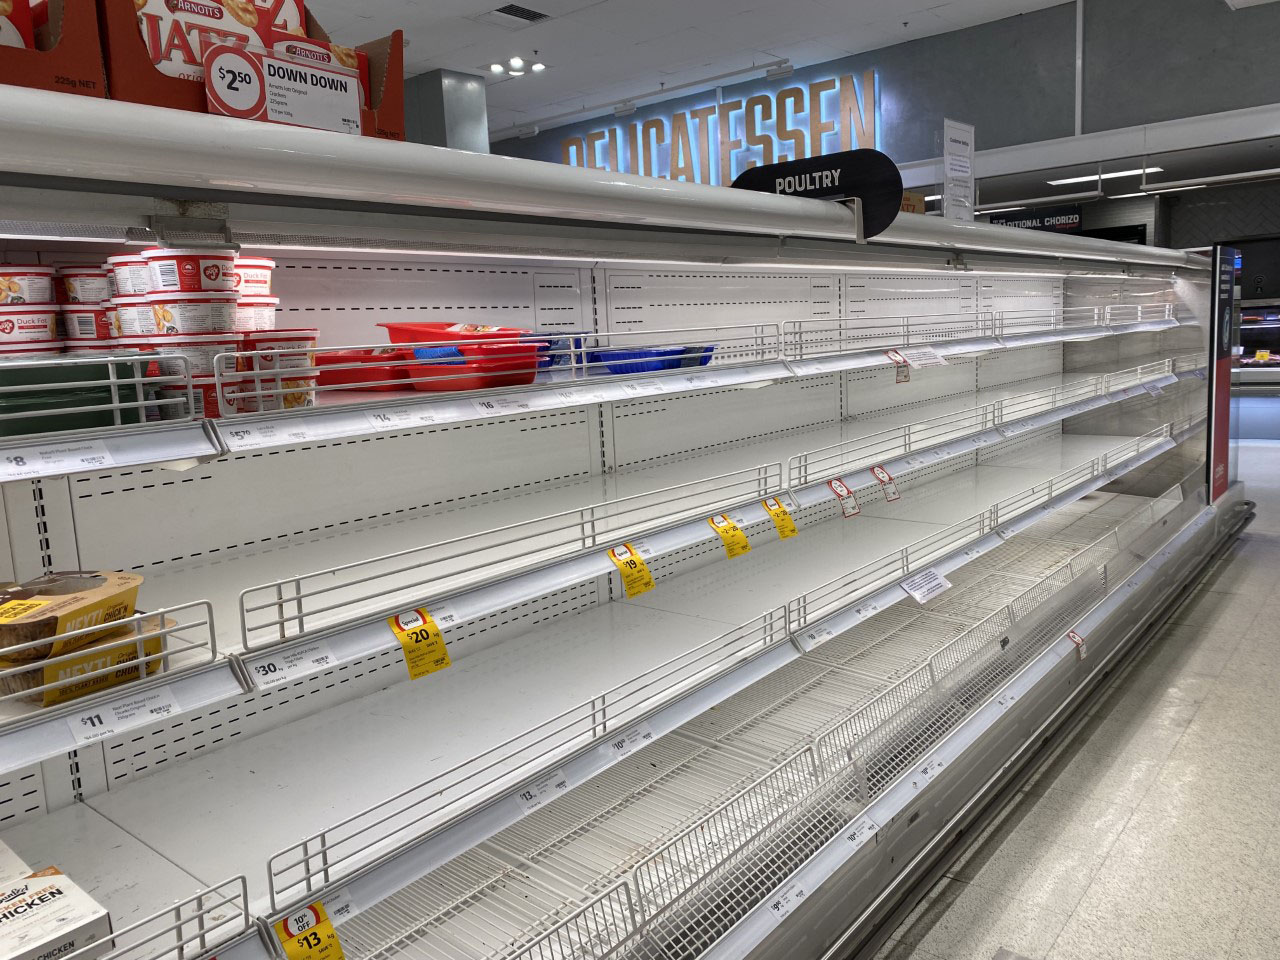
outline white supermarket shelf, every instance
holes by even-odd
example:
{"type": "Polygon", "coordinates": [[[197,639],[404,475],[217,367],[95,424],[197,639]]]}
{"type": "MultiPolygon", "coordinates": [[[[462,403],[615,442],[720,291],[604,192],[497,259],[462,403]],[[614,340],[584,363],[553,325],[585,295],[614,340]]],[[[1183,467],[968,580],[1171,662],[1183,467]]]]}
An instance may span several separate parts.
{"type": "MultiPolygon", "coordinates": [[[[180,766],[119,787],[85,802],[148,846],[201,879],[248,873],[255,906],[263,906],[262,855],[430,776],[631,675],[786,600],[791,593],[826,581],[834,570],[849,569],[976,511],[1005,495],[1051,477],[1073,457],[1088,458],[1117,445],[1123,437],[1072,437],[1034,441],[1026,463],[1000,463],[949,476],[920,500],[930,519],[869,515],[805,528],[799,537],[665,581],[643,599],[611,604],[549,623],[510,642],[476,654],[415,684],[400,684],[183,762],[180,766]],[[299,785],[322,777],[327,789],[313,792],[299,785]],[[485,702],[503,705],[502,712],[475,709],[485,702]]],[[[49,837],[48,858],[60,856],[60,838],[49,837]]],[[[896,506],[911,507],[910,494],[896,506]]]]}
{"type": "MultiPolygon", "coordinates": [[[[243,649],[238,616],[240,590],[290,576],[356,562],[585,506],[650,493],[771,463],[786,464],[791,457],[837,443],[849,443],[925,419],[1079,381],[1106,371],[1091,371],[1047,375],[947,398],[879,417],[847,421],[723,447],[703,455],[605,476],[589,477],[560,486],[469,508],[363,526],[305,540],[284,541],[237,553],[234,559],[182,561],[148,574],[141,593],[145,603],[154,607],[183,602],[194,596],[209,599],[215,607],[219,649],[226,653],[243,649]]],[[[1141,387],[1128,387],[1111,398],[1088,401],[1090,407],[1142,392],[1141,387]]],[[[355,603],[343,616],[353,620],[374,607],[355,603]]],[[[651,517],[639,516],[638,522],[661,522],[666,508],[656,505],[651,517]]],[[[1036,418],[1047,423],[1069,413],[1067,408],[1036,418]]]]}
{"type": "MultiPolygon", "coordinates": [[[[893,365],[883,346],[805,359],[768,360],[742,365],[712,363],[707,367],[620,376],[575,378],[560,367],[539,375],[536,384],[528,388],[471,391],[434,399],[430,393],[333,391],[319,392],[317,406],[280,413],[239,415],[209,422],[227,449],[236,452],[333,439],[388,433],[429,426],[573,408],[593,403],[618,402],[735,387],[751,388],[777,381],[840,371],[893,365]]],[[[1048,330],[999,338],[988,337],[924,344],[924,350],[944,357],[969,355],[1001,349],[1172,328],[1179,322],[1171,317],[1079,329],[1048,330]]]]}

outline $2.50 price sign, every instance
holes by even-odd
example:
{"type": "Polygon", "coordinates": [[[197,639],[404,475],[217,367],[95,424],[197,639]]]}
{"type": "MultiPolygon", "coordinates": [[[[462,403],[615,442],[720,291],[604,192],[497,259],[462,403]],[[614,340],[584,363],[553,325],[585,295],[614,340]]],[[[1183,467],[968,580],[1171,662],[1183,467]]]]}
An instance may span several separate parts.
{"type": "Polygon", "coordinates": [[[424,607],[388,618],[387,622],[403,650],[410,678],[414,680],[450,666],[451,660],[440,630],[435,621],[424,607]]]}
{"type": "Polygon", "coordinates": [[[321,129],[357,135],[361,133],[359,78],[355,74],[272,56],[267,53],[230,44],[212,43],[204,52],[205,89],[209,112],[248,119],[321,129]]]}
{"type": "Polygon", "coordinates": [[[320,900],[301,908],[273,924],[273,929],[282,946],[288,960],[344,960],[344,953],[333,924],[320,900]]]}

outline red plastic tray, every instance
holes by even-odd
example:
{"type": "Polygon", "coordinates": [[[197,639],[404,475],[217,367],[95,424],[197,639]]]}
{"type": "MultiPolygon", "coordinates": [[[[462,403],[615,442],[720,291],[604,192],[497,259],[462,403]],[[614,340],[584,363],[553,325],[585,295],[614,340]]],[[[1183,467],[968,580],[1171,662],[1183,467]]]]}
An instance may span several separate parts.
{"type": "Polygon", "coordinates": [[[458,348],[465,358],[463,363],[427,363],[408,365],[409,376],[413,378],[443,378],[427,380],[415,380],[411,386],[420,391],[455,391],[526,385],[533,381],[537,372],[537,350],[540,344],[534,341],[508,342],[489,344],[462,344],[458,348]]]}
{"type": "Polygon", "coordinates": [[[370,350],[351,350],[316,354],[316,366],[322,368],[317,379],[320,386],[341,386],[352,384],[348,389],[386,391],[406,388],[405,379],[413,367],[409,365],[389,366],[390,362],[413,359],[412,352],[407,350],[374,351],[370,350]],[[362,366],[348,369],[323,369],[327,366],[358,363],[362,366]]]}

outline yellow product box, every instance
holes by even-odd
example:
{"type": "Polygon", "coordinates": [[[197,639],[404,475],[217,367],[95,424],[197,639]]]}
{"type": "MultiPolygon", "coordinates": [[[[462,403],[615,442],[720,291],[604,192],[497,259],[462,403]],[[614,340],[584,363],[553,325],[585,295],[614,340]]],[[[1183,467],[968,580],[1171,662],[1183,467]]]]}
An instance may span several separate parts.
{"type": "Polygon", "coordinates": [[[139,588],[143,581],[141,575],[111,571],[93,572],[76,571],[54,573],[26,583],[10,585],[0,591],[0,657],[13,663],[27,663],[73,651],[108,635],[113,628],[108,627],[16,651],[10,648],[80,629],[106,625],[133,615],[139,588]]]}
{"type": "MultiPolygon", "coordinates": [[[[130,638],[160,629],[159,617],[138,623],[139,630],[135,633],[132,627],[117,628],[104,637],[66,656],[35,663],[16,663],[0,657],[0,671],[16,667],[26,668],[24,672],[0,677],[0,693],[11,694],[32,691],[29,696],[20,698],[46,706],[60,704],[125,683],[136,681],[139,676],[139,645],[147,658],[156,657],[164,651],[164,637],[156,636],[139,641],[130,638]]],[[[149,676],[161,669],[162,659],[148,660],[144,671],[149,676]]]]}
{"type": "Polygon", "coordinates": [[[87,955],[97,956],[109,947],[112,928],[109,912],[57,869],[53,867],[0,883],[0,956],[7,960],[51,960],[96,944],[100,946],[87,955]]]}

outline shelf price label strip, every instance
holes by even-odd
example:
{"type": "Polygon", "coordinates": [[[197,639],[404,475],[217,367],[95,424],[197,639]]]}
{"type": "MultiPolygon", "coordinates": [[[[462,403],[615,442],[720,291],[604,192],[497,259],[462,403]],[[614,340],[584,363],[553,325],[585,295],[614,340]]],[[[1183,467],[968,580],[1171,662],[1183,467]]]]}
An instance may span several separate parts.
{"type": "Polygon", "coordinates": [[[747,537],[738,524],[726,514],[720,514],[706,519],[707,523],[719,536],[724,546],[728,558],[732,559],[750,552],[751,546],[747,537]]]}
{"type": "Polygon", "coordinates": [[[389,618],[387,623],[403,651],[410,679],[415,680],[451,666],[451,660],[440,629],[426,608],[418,608],[389,618]]]}
{"type": "Polygon", "coordinates": [[[626,597],[632,598],[653,590],[656,584],[644,559],[630,542],[608,549],[607,554],[618,570],[626,597]]]}

